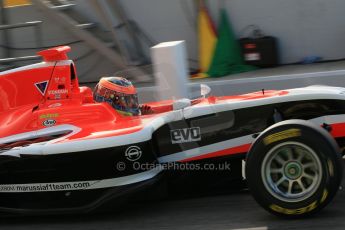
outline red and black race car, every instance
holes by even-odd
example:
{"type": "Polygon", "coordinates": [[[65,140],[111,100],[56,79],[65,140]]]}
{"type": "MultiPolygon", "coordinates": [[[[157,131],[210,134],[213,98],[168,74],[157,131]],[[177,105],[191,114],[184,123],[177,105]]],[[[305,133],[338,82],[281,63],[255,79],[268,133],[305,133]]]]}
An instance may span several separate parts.
{"type": "MultiPolygon", "coordinates": [[[[304,216],[317,212],[327,205],[335,195],[341,182],[343,166],[341,152],[345,145],[345,88],[317,86],[279,91],[269,90],[242,95],[216,97],[203,94],[200,98],[148,103],[153,113],[147,115],[127,116],[119,113],[108,104],[95,102],[91,88],[79,86],[74,63],[66,57],[70,47],[59,47],[39,52],[44,62],[15,69],[0,73],[0,212],[16,214],[41,214],[67,212],[88,212],[114,199],[146,189],[164,177],[169,164],[207,170],[202,167],[211,162],[230,162],[231,174],[242,175],[237,163],[245,159],[245,175],[252,194],[260,205],[272,213],[283,216],[304,216]]],[[[212,180],[217,181],[216,175],[212,180]]]]}

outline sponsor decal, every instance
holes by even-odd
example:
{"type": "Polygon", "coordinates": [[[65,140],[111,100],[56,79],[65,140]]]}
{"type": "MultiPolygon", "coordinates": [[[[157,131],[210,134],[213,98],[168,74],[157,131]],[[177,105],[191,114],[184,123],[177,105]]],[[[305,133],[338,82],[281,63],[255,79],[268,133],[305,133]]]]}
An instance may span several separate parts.
{"type": "Polygon", "coordinates": [[[130,146],[130,148],[129,146],[125,152],[125,155],[128,160],[131,161],[136,161],[140,159],[142,155],[142,149],[141,151],[140,147],[136,146],[130,146]]]}
{"type": "Polygon", "coordinates": [[[301,136],[301,130],[299,129],[291,129],[287,130],[273,134],[270,135],[265,138],[264,139],[263,141],[265,145],[268,145],[273,143],[279,141],[290,138],[297,137],[301,136]]]}
{"type": "Polygon", "coordinates": [[[323,203],[326,199],[328,196],[328,191],[325,189],[322,196],[320,203],[323,203]]]}
{"type": "Polygon", "coordinates": [[[53,95],[60,94],[67,94],[68,93],[68,89],[60,89],[56,90],[50,90],[49,89],[48,94],[55,94],[53,95]]]}
{"type": "Polygon", "coordinates": [[[55,118],[59,117],[59,114],[58,113],[54,113],[52,114],[44,114],[40,115],[40,117],[38,118],[43,119],[48,119],[55,118]]]}
{"type": "Polygon", "coordinates": [[[193,127],[191,128],[179,129],[171,130],[170,132],[172,145],[173,144],[185,143],[199,141],[201,140],[201,134],[200,127],[193,127]]]}
{"type": "Polygon", "coordinates": [[[54,104],[47,106],[50,108],[54,108],[62,106],[62,104],[60,103],[54,103],[54,104]]]}
{"type": "Polygon", "coordinates": [[[42,81],[44,82],[39,82],[34,84],[35,86],[42,95],[44,96],[47,88],[48,84],[49,81],[42,81]]]}
{"type": "Polygon", "coordinates": [[[65,83],[66,81],[66,77],[54,77],[55,83],[58,83],[56,84],[61,83],[65,83]]]}
{"type": "Polygon", "coordinates": [[[56,123],[56,121],[52,119],[47,119],[49,120],[45,120],[42,124],[42,125],[47,127],[54,126],[56,123]]]}
{"type": "Polygon", "coordinates": [[[309,205],[308,206],[296,209],[287,209],[274,204],[270,205],[270,209],[276,212],[288,215],[298,215],[302,214],[307,213],[313,210],[318,207],[317,203],[319,202],[315,201],[309,205]]]}
{"type": "Polygon", "coordinates": [[[0,193],[10,193],[41,192],[62,191],[67,191],[84,189],[88,189],[95,181],[80,181],[82,182],[51,183],[28,184],[22,184],[4,185],[0,185],[0,193]]]}
{"type": "Polygon", "coordinates": [[[128,176],[106,179],[102,180],[84,181],[59,182],[53,183],[48,182],[36,183],[28,184],[30,183],[22,184],[0,184],[0,193],[21,193],[44,192],[69,191],[80,190],[91,190],[95,189],[116,187],[135,183],[149,179],[153,178],[161,172],[160,168],[155,168],[155,169],[147,171],[132,175],[126,175],[128,176]]]}

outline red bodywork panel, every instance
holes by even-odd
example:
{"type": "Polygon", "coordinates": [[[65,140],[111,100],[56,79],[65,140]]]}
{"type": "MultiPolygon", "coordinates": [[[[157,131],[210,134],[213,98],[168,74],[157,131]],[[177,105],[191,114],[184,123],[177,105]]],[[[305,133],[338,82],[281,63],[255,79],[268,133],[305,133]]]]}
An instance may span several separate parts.
{"type": "MultiPolygon", "coordinates": [[[[160,115],[173,110],[173,101],[164,101],[148,103],[151,107],[154,113],[150,115],[131,117],[121,115],[115,111],[112,107],[105,103],[95,103],[93,99],[92,90],[86,87],[79,87],[78,80],[75,67],[72,61],[68,60],[66,53],[70,51],[70,47],[59,47],[39,52],[38,54],[42,56],[45,62],[11,71],[0,73],[0,122],[1,126],[0,133],[0,138],[22,133],[43,129],[52,126],[66,124],[73,125],[82,129],[82,131],[63,140],[62,142],[83,139],[91,139],[116,136],[133,133],[142,130],[145,124],[160,115]]],[[[193,106],[208,105],[229,101],[249,100],[288,94],[288,91],[266,91],[237,96],[213,97],[193,101],[193,106]]],[[[220,156],[238,152],[237,148],[206,155],[203,157],[220,156]]],[[[247,145],[238,147],[242,150],[246,150],[250,147],[247,145]]]]}
{"type": "Polygon", "coordinates": [[[68,46],[59,46],[61,47],[57,47],[41,51],[37,53],[38,55],[42,56],[44,61],[48,62],[53,61],[57,61],[68,60],[68,58],[67,53],[71,51],[71,48],[68,46]]]}

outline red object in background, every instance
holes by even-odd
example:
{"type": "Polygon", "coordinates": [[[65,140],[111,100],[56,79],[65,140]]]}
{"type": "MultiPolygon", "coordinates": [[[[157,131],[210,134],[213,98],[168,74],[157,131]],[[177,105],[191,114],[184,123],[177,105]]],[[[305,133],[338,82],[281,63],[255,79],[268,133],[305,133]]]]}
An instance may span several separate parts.
{"type": "Polygon", "coordinates": [[[244,46],[246,50],[251,49],[255,49],[256,48],[256,44],[250,43],[246,44],[244,46]]]}

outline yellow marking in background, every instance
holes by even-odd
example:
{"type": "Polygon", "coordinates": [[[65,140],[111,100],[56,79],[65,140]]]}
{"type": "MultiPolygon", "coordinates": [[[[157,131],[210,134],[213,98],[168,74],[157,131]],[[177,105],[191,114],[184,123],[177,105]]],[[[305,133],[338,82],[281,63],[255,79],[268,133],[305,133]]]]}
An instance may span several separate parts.
{"type": "Polygon", "coordinates": [[[31,3],[31,1],[29,0],[4,0],[4,6],[7,7],[13,7],[26,5],[30,5],[31,3]]]}
{"type": "Polygon", "coordinates": [[[212,62],[216,45],[217,40],[217,36],[212,26],[212,19],[204,5],[199,9],[198,24],[199,47],[200,68],[202,73],[204,73],[208,71],[212,62]]]}

